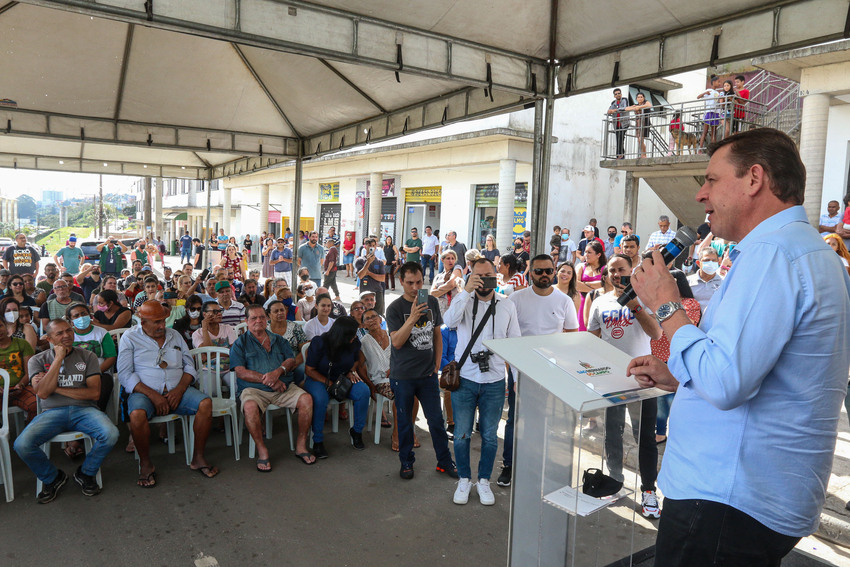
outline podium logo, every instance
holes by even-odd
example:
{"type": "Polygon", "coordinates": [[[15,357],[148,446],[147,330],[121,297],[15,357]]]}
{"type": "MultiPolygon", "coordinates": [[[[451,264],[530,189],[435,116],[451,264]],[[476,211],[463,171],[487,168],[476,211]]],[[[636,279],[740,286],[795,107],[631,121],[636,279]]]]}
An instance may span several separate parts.
{"type": "Polygon", "coordinates": [[[592,377],[611,374],[611,367],[593,367],[593,365],[582,361],[578,361],[583,370],[578,370],[577,374],[581,375],[585,375],[588,377],[592,377]]]}

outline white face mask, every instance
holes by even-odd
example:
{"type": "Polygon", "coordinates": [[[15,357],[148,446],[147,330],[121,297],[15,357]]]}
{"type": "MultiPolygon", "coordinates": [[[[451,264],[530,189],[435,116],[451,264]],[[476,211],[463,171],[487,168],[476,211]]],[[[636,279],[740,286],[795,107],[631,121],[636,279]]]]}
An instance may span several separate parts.
{"type": "Polygon", "coordinates": [[[313,297],[315,294],[315,289],[311,287],[307,288],[304,291],[306,297],[313,297]]]}
{"type": "Polygon", "coordinates": [[[17,311],[9,311],[11,312],[6,312],[4,315],[6,322],[10,323],[14,323],[18,320],[19,316],[19,312],[17,311]]]}
{"type": "Polygon", "coordinates": [[[719,269],[719,263],[714,261],[705,261],[701,263],[701,270],[705,273],[709,275],[714,275],[719,269]]]}
{"type": "Polygon", "coordinates": [[[188,312],[191,318],[199,318],[201,313],[199,310],[191,310],[188,312]]]}

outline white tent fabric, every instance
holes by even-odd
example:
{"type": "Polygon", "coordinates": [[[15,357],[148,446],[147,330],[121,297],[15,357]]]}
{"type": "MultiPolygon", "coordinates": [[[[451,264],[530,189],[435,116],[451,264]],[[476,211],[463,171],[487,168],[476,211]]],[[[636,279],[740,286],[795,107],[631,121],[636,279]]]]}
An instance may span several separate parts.
{"type": "Polygon", "coordinates": [[[0,2],[0,167],[11,167],[171,177],[207,178],[238,174],[302,156],[320,155],[453,122],[527,106],[535,100],[590,90],[843,37],[848,19],[848,0],[781,0],[768,3],[749,0],[641,0],[629,3],[585,0],[434,0],[425,3],[384,0],[135,0],[41,0],[0,2]],[[547,82],[557,72],[557,86],[547,82]]]}

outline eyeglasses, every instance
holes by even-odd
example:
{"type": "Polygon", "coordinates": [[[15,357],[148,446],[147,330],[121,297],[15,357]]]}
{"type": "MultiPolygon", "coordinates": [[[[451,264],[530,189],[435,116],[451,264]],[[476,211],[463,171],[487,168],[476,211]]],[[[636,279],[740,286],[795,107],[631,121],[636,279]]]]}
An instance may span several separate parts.
{"type": "Polygon", "coordinates": [[[205,312],[205,313],[211,315],[221,315],[223,312],[223,310],[219,309],[210,309],[205,312]]]}
{"type": "Polygon", "coordinates": [[[11,286],[22,286],[25,284],[22,282],[18,281],[8,284],[11,286]]]}
{"type": "Polygon", "coordinates": [[[536,268],[538,269],[533,269],[533,273],[538,276],[543,274],[550,275],[554,274],[554,268],[536,268]]]}
{"type": "Polygon", "coordinates": [[[357,310],[358,311],[365,311],[365,307],[361,306],[357,306],[359,307],[353,307],[349,310],[353,311],[357,310]]]}

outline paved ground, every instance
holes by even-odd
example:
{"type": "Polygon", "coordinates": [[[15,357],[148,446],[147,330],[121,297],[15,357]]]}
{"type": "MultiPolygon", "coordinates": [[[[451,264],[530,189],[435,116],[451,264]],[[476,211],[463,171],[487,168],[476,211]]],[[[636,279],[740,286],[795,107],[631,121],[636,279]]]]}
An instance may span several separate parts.
{"type": "MultiPolygon", "coordinates": [[[[127,430],[121,425],[122,439],[103,465],[104,491],[99,497],[86,498],[70,483],[54,503],[39,506],[35,501],[35,479],[18,458],[13,455],[16,497],[13,503],[0,502],[0,518],[6,520],[0,532],[0,564],[12,567],[50,565],[203,566],[277,563],[294,566],[503,565],[506,560],[510,490],[494,487],[496,506],[481,507],[474,492],[465,508],[451,504],[454,481],[434,471],[435,461],[425,425],[420,416],[418,434],[424,446],[417,451],[416,476],[411,482],[398,479],[398,456],[390,450],[389,430],[383,430],[380,446],[369,441],[364,452],[353,451],[344,429],[338,434],[326,433],[326,444],[332,457],[309,468],[297,462],[289,450],[285,419],[276,418],[271,444],[273,473],[257,473],[243,443],[243,459],[236,463],[222,433],[212,435],[207,457],[222,470],[220,477],[209,480],[187,469],[181,450],[171,456],[164,445],[156,444],[153,454],[160,485],[147,491],[134,486],[137,470],[133,457],[122,452],[127,430]]],[[[843,508],[850,496],[850,427],[843,413],[825,520],[843,546],[815,537],[805,538],[798,547],[799,552],[812,553],[826,565],[850,565],[850,528],[850,513],[843,508]]],[[[349,304],[356,294],[350,279],[341,278],[342,301],[349,304]]],[[[54,461],[70,474],[77,467],[55,448],[54,461]]],[[[783,565],[811,565],[799,554],[783,565]]],[[[473,463],[478,462],[478,437],[473,440],[473,463]]],[[[169,265],[179,265],[177,257],[169,257],[169,265]]]]}

